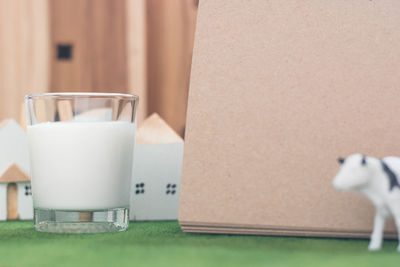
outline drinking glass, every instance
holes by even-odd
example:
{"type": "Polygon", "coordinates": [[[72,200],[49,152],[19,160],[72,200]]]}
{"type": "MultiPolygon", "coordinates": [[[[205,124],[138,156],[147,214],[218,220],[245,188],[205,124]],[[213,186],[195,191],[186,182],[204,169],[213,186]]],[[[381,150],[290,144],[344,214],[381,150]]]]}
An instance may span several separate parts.
{"type": "Polygon", "coordinates": [[[34,222],[36,230],[46,232],[92,233],[121,231],[126,230],[129,224],[129,205],[132,167],[136,125],[136,113],[138,102],[138,96],[126,94],[100,93],[44,93],[25,96],[25,101],[27,113],[27,130],[29,147],[30,169],[34,210],[34,222]]]}

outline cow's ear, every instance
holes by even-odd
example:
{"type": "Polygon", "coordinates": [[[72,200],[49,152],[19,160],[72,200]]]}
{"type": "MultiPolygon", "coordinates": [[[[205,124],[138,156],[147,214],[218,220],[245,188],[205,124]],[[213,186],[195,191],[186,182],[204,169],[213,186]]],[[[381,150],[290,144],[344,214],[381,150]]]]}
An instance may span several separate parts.
{"type": "Polygon", "coordinates": [[[338,163],[341,164],[343,164],[345,161],[345,159],[341,157],[338,158],[338,163]]]}
{"type": "Polygon", "coordinates": [[[366,159],[366,158],[364,155],[362,158],[361,164],[364,166],[367,164],[366,159]]]}

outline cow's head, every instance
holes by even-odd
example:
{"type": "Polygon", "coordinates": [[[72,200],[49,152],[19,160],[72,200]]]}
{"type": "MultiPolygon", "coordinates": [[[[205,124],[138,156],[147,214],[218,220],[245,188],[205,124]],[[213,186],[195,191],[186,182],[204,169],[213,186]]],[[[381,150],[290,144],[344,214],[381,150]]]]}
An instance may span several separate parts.
{"type": "Polygon", "coordinates": [[[342,190],[346,190],[359,189],[368,184],[374,172],[373,169],[369,163],[367,158],[360,154],[354,154],[349,156],[345,159],[339,157],[338,162],[342,165],[339,171],[333,180],[333,184],[336,189],[342,190]]]}

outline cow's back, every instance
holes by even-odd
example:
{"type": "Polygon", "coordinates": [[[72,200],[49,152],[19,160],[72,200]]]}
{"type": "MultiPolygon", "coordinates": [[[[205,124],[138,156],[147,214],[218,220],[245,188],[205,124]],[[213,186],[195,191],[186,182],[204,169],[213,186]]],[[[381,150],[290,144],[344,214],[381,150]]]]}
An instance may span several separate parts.
{"type": "Polygon", "coordinates": [[[382,159],[392,171],[396,174],[397,178],[397,179],[400,183],[400,157],[389,156],[382,159]]]}

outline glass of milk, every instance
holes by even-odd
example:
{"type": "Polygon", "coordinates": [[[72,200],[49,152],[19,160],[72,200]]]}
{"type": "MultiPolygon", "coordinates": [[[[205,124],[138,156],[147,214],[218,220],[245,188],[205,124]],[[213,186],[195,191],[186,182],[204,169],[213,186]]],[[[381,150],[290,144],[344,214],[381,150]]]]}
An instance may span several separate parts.
{"type": "Polygon", "coordinates": [[[27,131],[29,144],[30,170],[34,211],[34,221],[36,230],[46,232],[92,233],[121,231],[126,230],[129,224],[129,208],[130,192],[136,124],[136,112],[138,104],[138,96],[126,94],[90,93],[45,93],[25,96],[25,101],[27,113],[27,131]]]}

